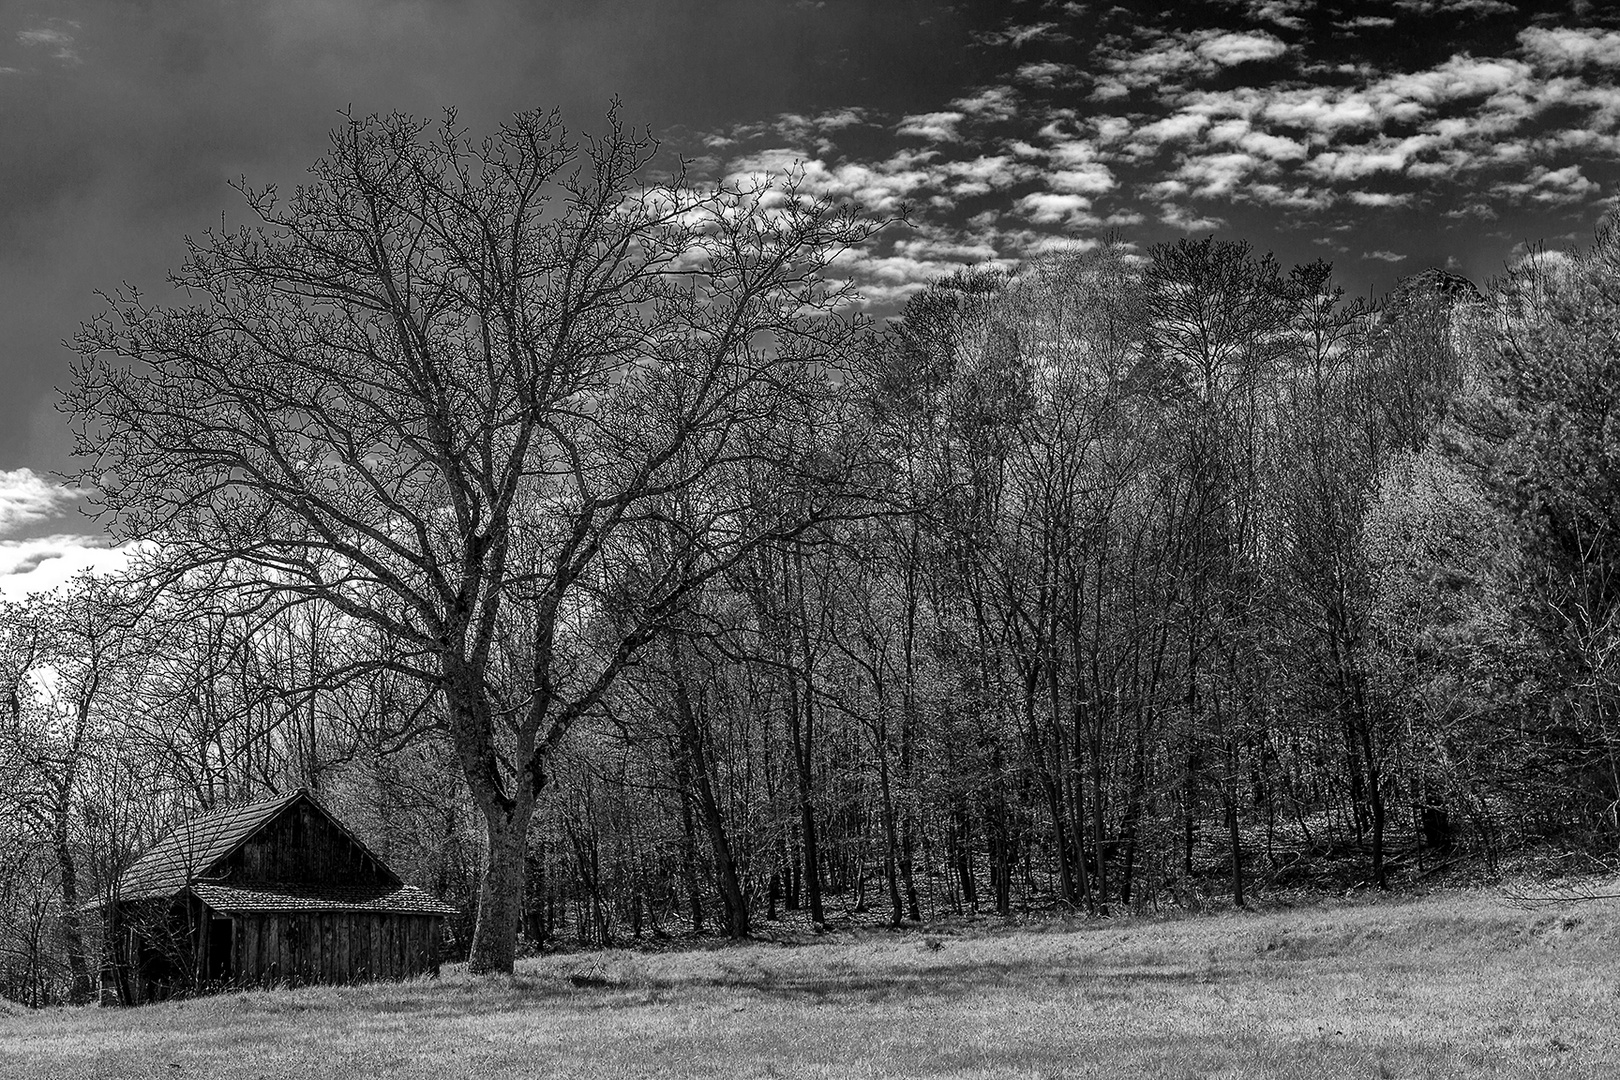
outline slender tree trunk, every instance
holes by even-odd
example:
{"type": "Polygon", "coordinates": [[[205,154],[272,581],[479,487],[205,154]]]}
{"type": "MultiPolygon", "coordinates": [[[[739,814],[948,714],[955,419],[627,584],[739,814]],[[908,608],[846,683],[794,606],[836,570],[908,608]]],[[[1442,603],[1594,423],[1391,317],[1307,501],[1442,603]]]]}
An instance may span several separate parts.
{"type": "Polygon", "coordinates": [[[891,926],[898,928],[903,925],[905,912],[900,886],[900,871],[899,832],[891,787],[886,747],[882,740],[887,731],[880,731],[880,739],[878,747],[881,814],[885,845],[885,882],[891,905],[891,926]]]}
{"type": "Polygon", "coordinates": [[[66,943],[71,980],[69,1001],[75,1005],[89,1002],[92,992],[92,981],[82,927],[82,917],[79,911],[80,900],[77,881],[77,864],[69,843],[65,823],[61,822],[58,826],[54,842],[58,863],[62,903],[60,926],[66,943]]]}
{"type": "Polygon", "coordinates": [[[685,883],[687,889],[691,929],[694,935],[702,935],[704,927],[704,915],[703,900],[697,865],[697,836],[692,794],[684,783],[681,795],[681,814],[683,838],[682,860],[685,883]]]}
{"type": "Polygon", "coordinates": [[[735,941],[750,935],[749,910],[725,820],[719,804],[712,772],[712,762],[701,742],[696,748],[693,765],[697,811],[709,838],[715,864],[716,880],[723,907],[727,936],[735,941]]]}
{"type": "Polygon", "coordinates": [[[1227,810],[1228,837],[1231,848],[1230,861],[1230,874],[1234,906],[1241,908],[1246,906],[1244,891],[1244,881],[1242,871],[1242,855],[1238,816],[1238,808],[1233,794],[1229,791],[1226,798],[1227,810]]]}
{"type": "Polygon", "coordinates": [[[717,882],[724,910],[727,936],[735,941],[747,938],[751,931],[749,909],[727,833],[716,807],[711,814],[706,806],[703,817],[709,829],[715,859],[717,882]]]}
{"type": "Polygon", "coordinates": [[[53,847],[57,859],[61,894],[61,910],[60,925],[67,949],[71,980],[69,1000],[75,1005],[89,1002],[92,991],[92,979],[83,933],[78,884],[78,868],[70,837],[71,804],[83,734],[86,729],[88,717],[81,711],[78,730],[79,737],[75,739],[66,771],[56,788],[53,810],[53,847]]]}
{"type": "Polygon", "coordinates": [[[969,912],[976,913],[978,900],[972,857],[972,821],[964,799],[957,795],[951,816],[950,841],[951,856],[958,882],[960,900],[969,912]]]}
{"type": "Polygon", "coordinates": [[[813,715],[794,689],[789,696],[789,718],[790,734],[793,739],[800,824],[804,898],[808,905],[812,922],[818,926],[825,923],[819,869],[819,845],[813,793],[813,715]]]}
{"type": "MultiPolygon", "coordinates": [[[[909,806],[902,817],[900,825],[900,876],[906,899],[908,918],[914,922],[922,922],[919,894],[915,874],[916,827],[915,818],[909,806]]],[[[923,838],[925,867],[931,865],[926,833],[923,838]]]]}

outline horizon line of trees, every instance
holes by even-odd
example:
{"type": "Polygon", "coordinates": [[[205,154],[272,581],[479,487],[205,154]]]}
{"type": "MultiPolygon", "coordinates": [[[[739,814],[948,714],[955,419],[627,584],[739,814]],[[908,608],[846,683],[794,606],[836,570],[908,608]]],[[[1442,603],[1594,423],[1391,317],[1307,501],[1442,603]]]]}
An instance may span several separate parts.
{"type": "Polygon", "coordinates": [[[1347,300],[1324,262],[1285,269],[1241,240],[1181,240],[1135,255],[1117,243],[936,281],[883,325],[852,317],[831,266],[881,225],[780,182],[746,190],[641,180],[654,144],[611,119],[607,137],[575,140],[552,114],[524,114],[487,141],[401,116],[352,120],[293,199],[243,189],[262,227],[193,241],[181,308],[118,295],[79,338],[82,359],[63,403],[114,536],[147,542],[137,574],[89,579],[0,611],[0,993],[31,1004],[88,999],[101,958],[90,902],[176,817],[238,799],[309,785],[408,877],[465,906],[455,946],[477,971],[507,971],[522,950],[697,932],[742,938],[791,913],[817,927],[852,913],[900,926],[949,914],[1142,911],[1303,887],[1403,884],[1465,853],[1490,860],[1528,840],[1599,851],[1620,835],[1615,558],[1620,235],[1606,222],[1589,251],[1529,260],[1483,291],[1440,271],[1411,276],[1378,305],[1347,300]]]}

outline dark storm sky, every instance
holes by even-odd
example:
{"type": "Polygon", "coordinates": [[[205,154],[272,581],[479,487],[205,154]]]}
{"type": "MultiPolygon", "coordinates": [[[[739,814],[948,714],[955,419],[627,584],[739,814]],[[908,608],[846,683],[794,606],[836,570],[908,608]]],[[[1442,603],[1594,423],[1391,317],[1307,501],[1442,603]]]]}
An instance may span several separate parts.
{"type": "Polygon", "coordinates": [[[913,221],[849,264],[879,311],[956,265],[1017,258],[1053,245],[1091,244],[1110,230],[1141,246],[1187,234],[1240,236],[1290,262],[1329,257],[1352,292],[1383,292],[1401,275],[1438,263],[1482,281],[1536,243],[1581,244],[1613,199],[1620,158],[1620,12],[1607,3],[1508,4],[1499,0],[1216,0],[1183,4],[945,3],[932,0],[82,0],[0,3],[0,486],[0,576],[4,592],[52,584],[73,568],[110,561],[49,472],[67,466],[68,435],[53,402],[70,356],[59,344],[99,308],[93,293],[126,281],[159,292],[165,270],[180,262],[181,236],[241,215],[227,179],[294,184],[319,153],[340,109],[433,113],[452,104],[475,132],[519,108],[560,105],[572,127],[590,129],[616,94],[627,114],[714,177],[777,170],[801,161],[812,188],[884,213],[909,203],[913,221]]]}

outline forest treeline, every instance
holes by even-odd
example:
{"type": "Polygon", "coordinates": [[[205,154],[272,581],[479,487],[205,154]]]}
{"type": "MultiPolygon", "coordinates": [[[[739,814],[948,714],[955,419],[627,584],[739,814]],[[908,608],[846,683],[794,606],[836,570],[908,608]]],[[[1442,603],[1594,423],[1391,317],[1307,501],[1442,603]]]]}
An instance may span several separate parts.
{"type": "Polygon", "coordinates": [[[1398,886],[1461,856],[1491,860],[1525,842],[1610,848],[1620,830],[1620,580],[1615,580],[1620,434],[1620,232],[1605,223],[1588,251],[1531,257],[1482,290],[1442,270],[1414,274],[1374,304],[1347,298],[1324,262],[1287,269],[1234,238],[1101,245],[938,280],[877,324],[852,316],[833,269],[882,225],[807,196],[790,177],[751,191],[639,180],[653,144],[620,128],[582,146],[538,113],[479,144],[404,117],[352,121],[294,199],[245,190],[262,227],[193,241],[177,309],[124,294],[86,328],[65,404],[105,523],[137,553],[132,571],[5,605],[0,630],[0,991],[31,1004],[87,998],[99,960],[94,900],[163,829],[196,810],[308,785],[409,878],[462,907],[453,947],[479,970],[507,970],[518,951],[698,932],[743,938],[790,914],[818,924],[857,912],[899,926],[960,913],[1141,911],[1323,885],[1398,886]]]}

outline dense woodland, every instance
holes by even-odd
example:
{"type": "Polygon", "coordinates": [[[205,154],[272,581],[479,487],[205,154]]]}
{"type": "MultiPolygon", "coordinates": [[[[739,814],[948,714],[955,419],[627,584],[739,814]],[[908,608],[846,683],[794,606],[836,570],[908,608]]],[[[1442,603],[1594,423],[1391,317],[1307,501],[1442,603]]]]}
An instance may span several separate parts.
{"type": "Polygon", "coordinates": [[[131,572],[5,606],[0,626],[0,992],[30,1004],[86,999],[99,961],[94,899],[168,825],[199,808],[308,785],[413,881],[463,907],[452,949],[479,970],[506,970],[519,952],[863,919],[901,925],[965,914],[1114,913],[1248,901],[1283,889],[1399,887],[1460,859],[1490,863],[1527,844],[1604,852],[1620,837],[1620,426],[1620,232],[1605,224],[1585,252],[1532,257],[1486,287],[1426,270],[1374,303],[1347,299],[1324,263],[1286,269],[1234,237],[1098,245],[935,281],[892,318],[860,318],[837,277],[840,252],[903,228],[814,200],[789,177],[745,191],[648,173],[655,146],[621,127],[580,144],[539,113],[480,143],[402,117],[353,121],[293,198],[245,190],[260,227],[194,240],[180,307],[120,294],[85,330],[64,404],[103,523],[139,553],[131,572]]]}

